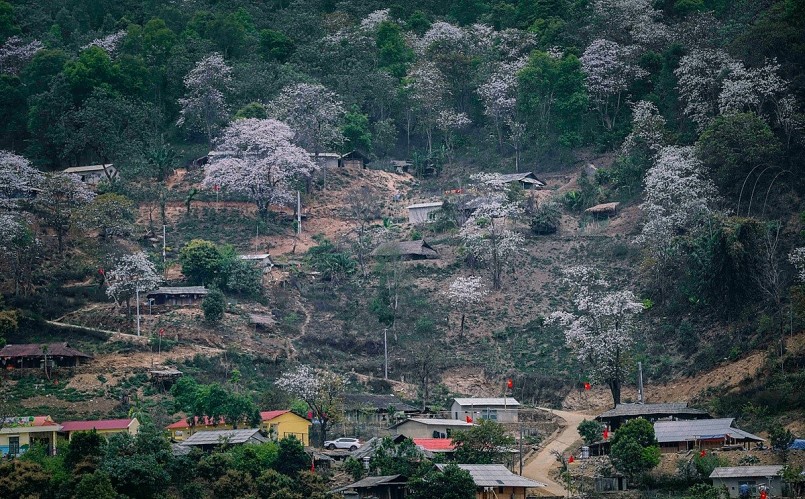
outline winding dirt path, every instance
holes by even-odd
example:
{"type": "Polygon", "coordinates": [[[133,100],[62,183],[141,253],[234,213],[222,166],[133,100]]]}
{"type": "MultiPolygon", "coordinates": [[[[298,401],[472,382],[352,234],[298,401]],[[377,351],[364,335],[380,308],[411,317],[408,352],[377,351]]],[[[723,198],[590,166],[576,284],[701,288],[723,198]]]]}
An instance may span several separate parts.
{"type": "Polygon", "coordinates": [[[563,453],[576,441],[581,438],[577,430],[579,422],[591,416],[581,413],[558,410],[538,408],[549,412],[564,420],[563,428],[538,454],[523,467],[523,476],[546,484],[547,487],[539,489],[544,495],[565,496],[567,492],[563,486],[551,479],[549,471],[559,465],[551,451],[563,453]]]}

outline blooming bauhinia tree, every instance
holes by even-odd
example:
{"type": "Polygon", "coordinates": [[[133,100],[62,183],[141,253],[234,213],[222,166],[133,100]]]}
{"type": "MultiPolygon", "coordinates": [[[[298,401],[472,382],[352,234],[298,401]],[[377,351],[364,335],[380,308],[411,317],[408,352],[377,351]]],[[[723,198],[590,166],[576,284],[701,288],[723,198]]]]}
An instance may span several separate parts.
{"type": "Polygon", "coordinates": [[[518,84],[517,73],[526,66],[527,59],[519,59],[513,62],[502,63],[492,72],[487,81],[480,85],[477,91],[484,104],[484,114],[493,121],[497,135],[499,148],[503,148],[503,135],[506,125],[515,121],[517,100],[518,84]]]}
{"type": "Polygon", "coordinates": [[[0,150],[0,208],[7,209],[17,209],[19,200],[31,197],[35,189],[39,187],[44,179],[43,173],[31,166],[28,160],[23,157],[5,150],[0,150]]]}
{"type": "Polygon", "coordinates": [[[647,101],[639,101],[632,106],[632,130],[625,140],[622,146],[622,150],[624,154],[629,154],[637,148],[645,148],[649,154],[654,155],[666,144],[666,122],[654,103],[647,101]]]}
{"type": "Polygon", "coordinates": [[[301,83],[285,87],[281,92],[269,105],[269,111],[270,115],[284,122],[295,132],[297,142],[318,159],[319,153],[324,152],[325,148],[338,147],[344,140],[341,128],[342,121],[346,111],[335,93],[320,84],[301,83]]]}
{"type": "Polygon", "coordinates": [[[799,247],[794,249],[789,253],[788,258],[790,263],[795,267],[796,273],[796,279],[801,282],[805,282],[805,247],[799,247]]]}
{"type": "Polygon", "coordinates": [[[601,20],[600,27],[602,32],[606,32],[610,36],[616,36],[624,41],[631,42],[650,47],[659,48],[663,46],[665,42],[671,38],[671,33],[668,27],[662,23],[662,12],[654,8],[653,0],[594,0],[593,7],[596,14],[601,20]]]}
{"type": "Polygon", "coordinates": [[[213,53],[200,60],[195,66],[184,78],[184,84],[188,91],[185,98],[179,98],[180,110],[180,117],[176,125],[180,127],[185,126],[202,131],[209,141],[215,135],[221,123],[226,120],[228,109],[225,99],[225,93],[231,90],[232,77],[231,68],[220,53],[213,53]]]}
{"type": "Polygon", "coordinates": [[[674,72],[678,80],[678,88],[681,100],[685,103],[684,113],[695,122],[699,131],[703,130],[707,125],[720,111],[720,99],[724,78],[732,71],[740,70],[742,66],[721,49],[696,49],[681,59],[678,67],[674,72]]]}
{"type": "Polygon", "coordinates": [[[780,66],[775,59],[758,68],[748,68],[738,63],[732,65],[731,70],[724,80],[722,89],[719,98],[720,113],[751,111],[761,116],[769,104],[775,103],[785,96],[788,86],[788,82],[779,76],[780,66]]]}
{"type": "Polygon", "coordinates": [[[130,300],[139,293],[144,293],[155,289],[163,282],[163,278],[157,271],[154,264],[149,260],[144,252],[137,252],[120,258],[113,268],[104,274],[108,285],[106,295],[115,300],[118,307],[125,302],[127,311],[130,317],[130,300]]]}
{"type": "Polygon", "coordinates": [[[547,322],[564,327],[566,343],[576,354],[578,360],[589,374],[591,380],[606,383],[610,389],[615,406],[620,403],[621,387],[628,372],[626,362],[629,353],[634,347],[637,316],[644,308],[631,291],[614,289],[592,269],[580,266],[566,269],[565,280],[574,289],[573,301],[575,308],[575,313],[560,311],[552,313],[547,322]]]}
{"type": "Polygon", "coordinates": [[[512,263],[523,247],[525,241],[522,235],[511,228],[511,221],[521,215],[520,208],[501,199],[490,197],[477,208],[460,229],[460,236],[466,250],[474,259],[488,267],[491,271],[492,287],[496,290],[501,289],[503,270],[512,263]]]}
{"type": "Polygon", "coordinates": [[[318,369],[305,365],[301,365],[284,373],[276,380],[275,385],[286,392],[304,401],[307,405],[314,420],[319,420],[321,432],[320,446],[325,442],[328,428],[340,419],[343,409],[342,395],[344,391],[345,381],[343,376],[322,369],[318,369]]]}
{"type": "Polygon", "coordinates": [[[72,226],[75,216],[95,199],[95,194],[78,176],[60,173],[54,173],[46,176],[41,185],[41,189],[36,198],[34,205],[45,223],[56,231],[57,236],[59,253],[63,253],[63,239],[72,226]]]}
{"type": "Polygon", "coordinates": [[[460,328],[460,336],[463,337],[465,326],[465,316],[467,308],[471,307],[482,301],[487,292],[482,282],[482,278],[477,276],[472,276],[468,277],[457,277],[449,286],[445,294],[455,308],[461,313],[460,328]]]}
{"type": "Polygon", "coordinates": [[[467,127],[471,124],[470,118],[464,113],[459,113],[450,109],[445,109],[440,112],[437,118],[436,126],[442,134],[445,150],[447,155],[448,163],[452,163],[453,157],[455,132],[467,127]]]}
{"type": "Polygon", "coordinates": [[[425,61],[419,63],[412,67],[407,76],[406,88],[410,93],[411,99],[421,127],[425,131],[428,145],[428,153],[432,154],[432,136],[444,107],[445,100],[450,94],[445,77],[433,63],[425,61]]]}
{"type": "Polygon", "coordinates": [[[361,21],[360,26],[361,29],[367,31],[373,31],[377,29],[380,24],[390,19],[390,9],[384,9],[376,10],[370,13],[361,21]]]}
{"type": "Polygon", "coordinates": [[[580,59],[585,76],[585,83],[591,100],[599,114],[603,125],[611,131],[614,127],[620,110],[626,99],[625,93],[632,82],[649,74],[633,62],[638,47],[624,47],[613,41],[598,38],[589,45],[580,59]]]}
{"type": "Polygon", "coordinates": [[[0,47],[0,73],[17,74],[24,64],[33,58],[38,51],[45,47],[40,41],[36,40],[29,42],[23,42],[18,36],[12,36],[6,40],[4,44],[0,47]]]}
{"type": "Polygon", "coordinates": [[[277,120],[248,118],[237,120],[229,124],[217,140],[214,158],[206,167],[203,185],[210,188],[217,186],[230,191],[242,193],[250,197],[256,204],[261,216],[267,215],[270,204],[288,203],[295,199],[292,195],[292,183],[296,180],[308,178],[317,168],[305,150],[291,142],[295,135],[288,125],[277,120]]]}
{"type": "Polygon", "coordinates": [[[95,39],[86,45],[81,47],[82,50],[86,49],[92,46],[96,46],[101,48],[107,52],[111,56],[115,53],[120,43],[127,34],[125,30],[119,30],[119,31],[100,38],[95,39]]]}

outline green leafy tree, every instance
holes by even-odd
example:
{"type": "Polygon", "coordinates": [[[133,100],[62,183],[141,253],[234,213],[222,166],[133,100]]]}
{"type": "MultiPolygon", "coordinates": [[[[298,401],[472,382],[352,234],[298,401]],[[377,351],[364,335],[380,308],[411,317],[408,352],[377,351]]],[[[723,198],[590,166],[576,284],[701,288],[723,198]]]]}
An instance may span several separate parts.
{"type": "Polygon", "coordinates": [[[69,470],[73,470],[80,464],[87,461],[97,466],[99,456],[103,455],[105,448],[106,442],[105,438],[93,430],[88,432],[79,432],[74,434],[64,455],[64,466],[69,470]]]}
{"type": "Polygon", "coordinates": [[[257,479],[266,469],[273,467],[277,460],[278,454],[278,445],[272,441],[268,443],[259,445],[237,446],[231,450],[232,460],[232,467],[237,470],[243,472],[248,473],[253,479],[257,479]]]}
{"type": "Polygon", "coordinates": [[[249,118],[262,119],[266,119],[268,118],[266,109],[264,105],[258,102],[252,102],[247,104],[238,110],[234,115],[234,119],[245,119],[249,118]]]}
{"type": "Polygon", "coordinates": [[[18,315],[16,310],[0,310],[0,346],[4,346],[6,343],[6,338],[10,335],[16,333],[18,329],[18,315]]]}
{"type": "Polygon", "coordinates": [[[115,499],[119,497],[115,491],[110,478],[108,474],[99,471],[89,474],[85,474],[80,480],[76,486],[74,496],[76,498],[111,499],[115,499]]]}
{"type": "Polygon", "coordinates": [[[377,31],[376,45],[378,50],[378,66],[383,69],[396,78],[403,78],[407,72],[408,66],[414,59],[414,53],[408,46],[405,41],[402,31],[398,25],[390,21],[384,21],[379,24],[377,31]]]}
{"type": "Polygon", "coordinates": [[[229,469],[226,473],[213,483],[212,489],[214,497],[224,499],[237,499],[252,496],[256,489],[253,481],[250,475],[240,471],[229,469]]]}
{"type": "Polygon", "coordinates": [[[584,419],[578,426],[578,431],[587,446],[599,441],[603,438],[604,425],[597,421],[584,419]]]}
{"type": "Polygon", "coordinates": [[[182,247],[179,254],[179,261],[182,267],[182,272],[187,279],[192,284],[202,284],[211,285],[218,282],[222,274],[222,267],[224,263],[224,258],[218,247],[213,243],[209,241],[200,239],[193,239],[182,247]]]}
{"type": "Polygon", "coordinates": [[[400,474],[409,477],[419,474],[420,470],[431,465],[429,461],[425,460],[423,454],[416,446],[412,440],[407,438],[395,444],[393,439],[387,436],[382,439],[379,444],[375,443],[375,451],[371,461],[371,468],[373,473],[379,475],[389,475],[400,474]]]}
{"type": "Polygon", "coordinates": [[[223,272],[226,277],[225,285],[224,286],[227,291],[241,295],[252,296],[260,295],[262,288],[262,270],[250,262],[238,259],[231,259],[224,265],[223,272]]]}
{"type": "Polygon", "coordinates": [[[432,471],[422,476],[412,478],[409,483],[409,497],[413,499],[429,499],[433,498],[448,499],[472,499],[476,497],[476,487],[470,473],[452,464],[445,467],[443,471],[432,471]]]}
{"type": "Polygon", "coordinates": [[[774,169],[779,163],[781,148],[780,143],[770,128],[760,117],[753,113],[734,113],[717,117],[702,133],[696,145],[697,153],[705,168],[712,173],[717,186],[721,192],[735,202],[741,198],[738,215],[744,208],[748,212],[750,200],[756,182],[765,185],[769,185],[760,175],[768,166],[774,172],[779,172],[780,168],[774,169]]]}
{"type": "Polygon", "coordinates": [[[558,231],[561,218],[561,213],[559,204],[551,199],[540,203],[537,207],[530,221],[530,225],[532,232],[539,235],[552,234],[558,231]]]}
{"type": "Polygon", "coordinates": [[[264,57],[281,62],[286,62],[293,52],[295,47],[293,40],[281,32],[269,29],[265,29],[260,31],[259,35],[260,39],[260,46],[264,57]]]}
{"type": "Polygon", "coordinates": [[[769,430],[769,437],[772,448],[783,460],[787,462],[789,446],[794,441],[794,436],[791,431],[785,428],[780,423],[774,423],[769,430]]]}
{"type": "Polygon", "coordinates": [[[0,39],[4,40],[11,36],[18,34],[20,30],[15,21],[14,9],[12,5],[5,1],[0,1],[0,39]]]}
{"type": "Polygon", "coordinates": [[[660,456],[660,450],[654,432],[653,424],[642,418],[638,418],[629,421],[619,428],[612,439],[611,454],[611,460],[615,469],[633,479],[635,477],[651,469],[659,464],[660,456]]]}
{"type": "Polygon", "coordinates": [[[105,238],[126,237],[133,232],[135,221],[135,209],[133,201],[122,195],[114,193],[105,193],[97,197],[88,205],[78,212],[78,225],[85,229],[92,229],[99,230],[101,236],[105,238]]]}
{"type": "Polygon", "coordinates": [[[285,475],[292,477],[296,476],[298,472],[311,468],[311,457],[304,451],[304,447],[300,441],[291,435],[279,441],[279,445],[277,457],[274,467],[277,471],[285,475]]]}
{"type": "Polygon", "coordinates": [[[469,464],[480,464],[505,463],[509,452],[507,447],[514,444],[514,438],[506,433],[505,428],[500,424],[492,420],[482,419],[474,426],[467,430],[454,432],[452,438],[456,449],[455,458],[457,462],[469,464]]]}
{"type": "Polygon", "coordinates": [[[686,495],[682,499],[725,499],[729,497],[729,495],[723,487],[719,488],[708,484],[700,483],[692,486],[686,491],[686,495]]]}
{"type": "Polygon", "coordinates": [[[69,84],[76,103],[82,102],[97,88],[102,88],[106,90],[112,90],[113,84],[118,78],[118,69],[113,63],[108,53],[100,47],[93,45],[82,51],[76,59],[68,62],[64,67],[63,71],[69,84]]]}
{"type": "Polygon", "coordinates": [[[226,308],[226,299],[223,293],[218,288],[211,288],[202,302],[202,308],[205,318],[208,322],[215,323],[223,319],[226,308]]]}
{"type": "Polygon", "coordinates": [[[273,469],[266,469],[259,477],[256,482],[258,496],[262,499],[271,499],[275,498],[288,499],[302,499],[302,496],[292,492],[294,485],[293,479],[273,469]]]}
{"type": "Polygon", "coordinates": [[[0,497],[11,498],[37,497],[41,492],[47,488],[51,477],[43,470],[42,466],[36,463],[22,460],[12,460],[0,463],[0,497]]]}
{"type": "Polygon", "coordinates": [[[580,62],[576,56],[568,54],[560,57],[536,50],[531,56],[526,67],[519,72],[519,93],[517,101],[520,114],[529,126],[530,133],[554,146],[559,145],[567,147],[580,144],[582,140],[582,124],[588,101],[584,85],[584,78],[580,62]]]}
{"type": "Polygon", "coordinates": [[[345,114],[344,123],[342,126],[342,132],[344,139],[343,150],[347,152],[357,149],[368,153],[372,148],[372,134],[370,129],[368,116],[360,112],[360,110],[356,105],[351,110],[345,114]]]}

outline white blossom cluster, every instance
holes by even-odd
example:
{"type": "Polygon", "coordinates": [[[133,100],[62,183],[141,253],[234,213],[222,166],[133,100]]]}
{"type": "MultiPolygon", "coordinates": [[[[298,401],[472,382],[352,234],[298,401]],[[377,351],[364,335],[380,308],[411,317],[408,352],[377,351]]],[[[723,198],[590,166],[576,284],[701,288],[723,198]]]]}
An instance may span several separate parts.
{"type": "Polygon", "coordinates": [[[106,273],[107,288],[106,295],[115,300],[118,306],[136,294],[150,291],[157,288],[163,281],[162,276],[157,272],[153,263],[149,260],[144,252],[139,252],[121,257],[114,267],[106,273]]]}
{"type": "Polygon", "coordinates": [[[721,94],[723,80],[731,72],[739,69],[741,65],[721,49],[697,49],[682,58],[675,72],[678,82],[677,87],[679,91],[681,100],[685,103],[684,113],[693,120],[700,132],[719,112],[719,98],[721,94]]]}
{"type": "Polygon", "coordinates": [[[667,26],[662,23],[662,13],[654,8],[652,0],[595,0],[593,4],[594,10],[598,17],[602,19],[603,27],[613,33],[628,34],[634,42],[648,46],[659,46],[671,38],[671,33],[667,26]]]}
{"type": "Polygon", "coordinates": [[[377,29],[380,24],[390,19],[390,9],[387,8],[385,9],[376,10],[370,13],[361,21],[360,26],[361,29],[367,31],[372,31],[377,29]]]}
{"type": "Polygon", "coordinates": [[[11,213],[13,212],[4,213],[0,212],[0,251],[4,252],[9,251],[15,239],[19,237],[27,227],[27,224],[24,218],[18,213],[11,213]]]}
{"type": "Polygon", "coordinates": [[[502,270],[513,261],[522,249],[525,243],[524,237],[518,232],[510,228],[507,220],[517,218],[522,214],[522,210],[516,205],[490,196],[475,210],[460,229],[459,235],[467,252],[479,262],[489,267],[492,272],[493,289],[500,289],[502,270]]]}
{"type": "Polygon", "coordinates": [[[23,157],[5,150],[0,150],[0,208],[5,209],[16,209],[18,201],[31,196],[35,189],[41,185],[44,179],[43,174],[38,170],[30,165],[27,159],[23,157]]]}
{"type": "Polygon", "coordinates": [[[518,83],[517,73],[524,68],[527,63],[527,59],[519,59],[512,62],[502,63],[492,72],[487,80],[479,86],[477,91],[484,103],[484,111],[487,116],[498,122],[512,117],[516,107],[516,103],[518,83]]]}
{"type": "Polygon", "coordinates": [[[275,385],[286,392],[296,396],[312,405],[311,401],[321,398],[324,392],[338,386],[343,386],[345,379],[340,375],[321,369],[317,369],[307,365],[300,365],[295,368],[284,373],[275,381],[275,385]]]}
{"type": "Polygon", "coordinates": [[[603,39],[596,39],[587,48],[580,59],[585,76],[585,80],[588,91],[593,99],[601,101],[626,90],[631,82],[647,75],[647,71],[632,63],[637,49],[633,46],[622,46],[616,42],[603,39]]]}
{"type": "Polygon", "coordinates": [[[467,35],[463,29],[450,23],[442,21],[439,21],[432,24],[428,31],[423,34],[421,38],[417,39],[414,47],[417,52],[422,54],[433,48],[459,47],[465,42],[467,35]]]}
{"type": "Polygon", "coordinates": [[[121,30],[103,37],[95,39],[89,43],[81,47],[82,50],[95,46],[99,47],[106,51],[108,54],[113,55],[116,51],[120,43],[126,35],[126,30],[121,30]]]}
{"type": "Polygon", "coordinates": [[[97,194],[86,185],[78,175],[57,172],[46,175],[44,182],[42,184],[42,191],[37,199],[37,203],[48,205],[49,204],[64,203],[71,206],[79,206],[92,202],[97,194]]]}
{"type": "Polygon", "coordinates": [[[37,52],[45,47],[40,41],[36,40],[27,43],[17,36],[12,36],[6,40],[0,48],[0,73],[17,74],[25,63],[32,59],[37,52]]]}
{"type": "Polygon", "coordinates": [[[251,118],[234,121],[228,125],[217,141],[216,150],[219,154],[213,156],[214,160],[205,168],[204,187],[218,186],[229,191],[243,193],[255,201],[261,211],[266,210],[269,204],[290,202],[293,198],[290,185],[294,179],[308,177],[317,168],[304,149],[291,143],[294,134],[288,125],[273,119],[258,119],[251,118]]]}
{"type": "Polygon", "coordinates": [[[622,146],[622,153],[628,154],[640,145],[645,146],[652,154],[656,154],[665,144],[665,130],[666,122],[654,103],[647,101],[639,101],[632,106],[632,130],[625,140],[622,146]]]}
{"type": "Polygon", "coordinates": [[[805,247],[799,247],[794,249],[789,253],[788,258],[790,263],[795,267],[796,273],[796,279],[801,282],[805,282],[805,247]]]}
{"type": "Polygon", "coordinates": [[[574,287],[573,303],[578,313],[562,311],[552,312],[546,322],[564,327],[566,343],[576,354],[579,361],[585,366],[593,380],[608,381],[615,379],[622,381],[624,373],[622,365],[627,352],[633,348],[637,316],[645,308],[630,290],[612,290],[607,282],[596,275],[594,270],[580,266],[569,269],[565,277],[574,287]]]}
{"type": "Polygon", "coordinates": [[[477,276],[471,276],[469,277],[457,277],[449,286],[445,293],[449,300],[458,306],[463,307],[479,303],[487,293],[481,277],[477,276]]]}
{"type": "Polygon", "coordinates": [[[705,174],[700,160],[698,160],[692,147],[668,146],[659,151],[655,164],[649,169],[644,180],[645,188],[645,201],[642,206],[647,221],[636,241],[646,243],[651,247],[666,247],[675,236],[689,229],[710,212],[717,192],[714,184],[705,174]]]}
{"type": "Polygon", "coordinates": [[[460,113],[450,109],[444,109],[439,112],[436,122],[438,128],[446,132],[463,128],[471,124],[470,118],[464,113],[460,113]]]}
{"type": "Polygon", "coordinates": [[[232,70],[220,53],[213,53],[200,60],[195,66],[184,78],[184,85],[188,90],[187,97],[178,99],[181,107],[180,117],[176,125],[181,127],[186,124],[198,128],[205,127],[209,137],[213,131],[213,124],[226,116],[228,109],[225,100],[224,92],[232,89],[232,70]]]}
{"type": "Polygon", "coordinates": [[[737,112],[750,110],[761,116],[764,104],[773,102],[787,90],[788,82],[779,76],[780,65],[773,59],[760,68],[747,68],[742,64],[734,64],[732,70],[725,78],[719,98],[720,113],[737,112]]]}
{"type": "Polygon", "coordinates": [[[538,39],[536,35],[530,32],[513,28],[509,28],[494,33],[494,46],[500,54],[500,60],[507,60],[512,61],[520,59],[527,59],[529,55],[534,49],[538,48],[538,39]]]}
{"type": "Polygon", "coordinates": [[[343,142],[343,136],[340,126],[340,121],[346,112],[342,103],[338,98],[336,94],[320,84],[300,83],[293,85],[286,86],[274,100],[268,106],[270,115],[287,124],[296,133],[296,141],[312,153],[323,152],[323,147],[335,147],[343,142]]]}

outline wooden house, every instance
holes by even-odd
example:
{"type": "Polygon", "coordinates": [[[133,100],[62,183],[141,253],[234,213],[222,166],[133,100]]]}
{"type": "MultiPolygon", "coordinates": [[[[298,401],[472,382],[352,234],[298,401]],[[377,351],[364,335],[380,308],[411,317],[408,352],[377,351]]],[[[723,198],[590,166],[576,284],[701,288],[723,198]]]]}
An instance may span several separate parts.
{"type": "Polygon", "coordinates": [[[268,272],[275,265],[268,253],[261,253],[257,254],[247,254],[239,255],[239,259],[245,261],[252,263],[259,268],[263,269],[263,272],[268,272]]]}
{"type": "Polygon", "coordinates": [[[346,499],[404,499],[406,496],[406,490],[408,479],[402,475],[389,475],[385,476],[369,476],[349,485],[337,488],[331,491],[342,496],[346,499]]]}
{"type": "Polygon", "coordinates": [[[442,208],[444,203],[441,200],[436,202],[430,202],[414,204],[407,207],[409,220],[409,223],[416,224],[420,224],[429,222],[433,220],[436,214],[436,212],[442,208]]]}
{"type": "Polygon", "coordinates": [[[621,204],[617,202],[610,202],[596,205],[591,207],[584,210],[586,214],[601,218],[605,218],[616,214],[618,206],[621,204]]]}
{"type": "Polygon", "coordinates": [[[388,424],[398,418],[404,418],[420,412],[418,409],[402,401],[394,395],[354,393],[344,395],[344,409],[346,420],[353,423],[388,424]]]}
{"type": "Polygon", "coordinates": [[[305,446],[310,446],[309,435],[312,422],[288,410],[275,410],[273,411],[264,411],[260,412],[261,420],[260,428],[274,440],[281,440],[288,437],[294,437],[298,440],[305,446]]]}
{"type": "Polygon", "coordinates": [[[321,152],[317,155],[313,153],[309,153],[309,159],[319,166],[321,168],[336,168],[340,165],[341,159],[341,154],[334,152],[321,152]]]}
{"type": "Polygon", "coordinates": [[[496,187],[504,187],[513,184],[518,184],[522,189],[526,190],[539,189],[546,186],[545,182],[540,180],[531,172],[523,172],[525,173],[500,174],[484,182],[488,185],[496,187]]]}
{"type": "MultiPolygon", "coordinates": [[[[515,474],[501,464],[457,464],[458,467],[470,474],[476,486],[476,499],[496,499],[500,498],[523,499],[530,496],[529,489],[538,489],[547,485],[515,474]]],[[[440,471],[444,470],[447,464],[435,464],[440,471]]]]}
{"type": "Polygon", "coordinates": [[[0,349],[0,366],[5,369],[24,368],[36,368],[41,369],[45,367],[45,357],[49,368],[60,367],[76,367],[93,358],[73,348],[65,343],[37,344],[25,344],[7,345],[0,349]]]}
{"type": "Polygon", "coordinates": [[[629,420],[641,417],[651,422],[662,420],[680,420],[709,419],[711,416],[705,411],[698,409],[688,407],[686,403],[655,403],[653,404],[617,404],[615,408],[609,410],[599,415],[595,419],[609,426],[610,430],[614,431],[624,423],[629,420]]]}
{"type": "Polygon", "coordinates": [[[135,437],[140,427],[139,421],[135,418],[127,418],[125,419],[97,420],[87,421],[69,421],[61,423],[61,428],[59,432],[67,437],[68,441],[72,440],[74,434],[80,432],[94,431],[106,437],[113,434],[122,433],[127,433],[135,437]]]}
{"type": "Polygon", "coordinates": [[[371,160],[366,154],[361,151],[357,150],[353,150],[341,156],[340,161],[342,167],[351,168],[361,169],[366,168],[366,164],[371,160]]]}
{"type": "Polygon", "coordinates": [[[253,429],[213,430],[198,431],[178,445],[186,448],[191,447],[199,448],[204,451],[210,451],[222,445],[237,445],[260,444],[266,443],[270,440],[261,434],[261,429],[251,428],[253,429]]]}
{"type": "Polygon", "coordinates": [[[758,444],[764,441],[762,438],[734,427],[734,418],[719,418],[717,419],[685,420],[677,421],[658,421],[654,423],[655,435],[660,446],[661,452],[666,453],[686,452],[690,450],[697,450],[731,448],[740,448],[748,450],[752,443],[758,444]]]}
{"type": "Polygon", "coordinates": [[[371,256],[378,258],[399,258],[403,260],[416,260],[439,259],[439,253],[424,240],[418,240],[414,241],[410,241],[388,242],[380,244],[376,249],[372,251],[371,256]]]}
{"type": "Polygon", "coordinates": [[[57,433],[62,427],[48,416],[29,416],[27,417],[12,417],[4,418],[0,430],[0,457],[16,457],[28,451],[32,445],[42,445],[46,447],[49,455],[54,455],[56,450],[57,433]]]}
{"type": "Polygon", "coordinates": [[[77,175],[81,180],[83,182],[90,185],[98,185],[101,181],[108,180],[110,176],[112,179],[116,179],[118,173],[113,164],[106,165],[102,165],[92,165],[73,167],[68,168],[62,171],[63,173],[77,175]]]}
{"type": "Polygon", "coordinates": [[[719,488],[725,487],[731,499],[740,497],[741,486],[746,485],[751,497],[759,497],[759,487],[763,486],[767,488],[768,497],[783,497],[783,482],[780,473],[783,469],[783,465],[764,465],[756,466],[716,467],[709,476],[714,487],[719,488]]]}
{"type": "Polygon", "coordinates": [[[450,411],[453,419],[460,420],[471,421],[477,419],[486,419],[504,423],[517,422],[520,404],[516,399],[509,397],[504,397],[500,398],[455,398],[452,404],[450,411]]]}
{"type": "Polygon", "coordinates": [[[172,306],[193,305],[199,304],[208,294],[208,290],[203,286],[185,286],[183,287],[161,287],[147,294],[147,298],[153,299],[153,305],[168,305],[172,306]]]}
{"type": "Polygon", "coordinates": [[[448,438],[455,431],[467,430],[474,425],[465,421],[452,419],[424,418],[411,418],[398,423],[389,428],[397,435],[401,435],[412,439],[421,438],[448,438]]]}

